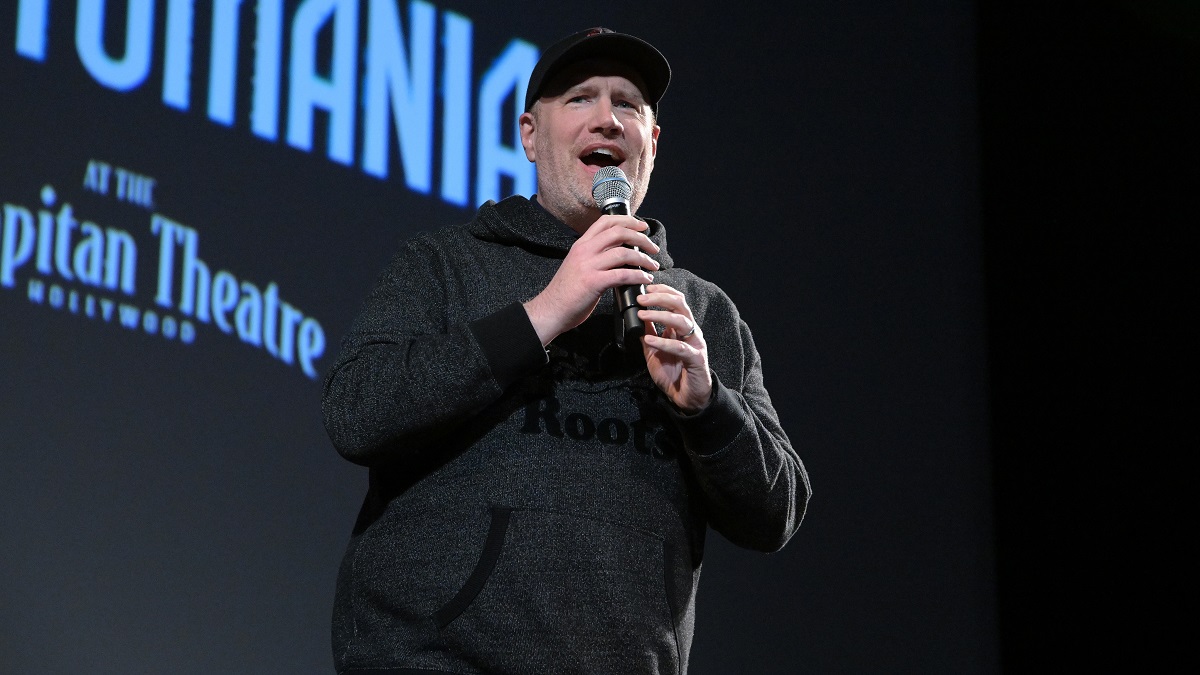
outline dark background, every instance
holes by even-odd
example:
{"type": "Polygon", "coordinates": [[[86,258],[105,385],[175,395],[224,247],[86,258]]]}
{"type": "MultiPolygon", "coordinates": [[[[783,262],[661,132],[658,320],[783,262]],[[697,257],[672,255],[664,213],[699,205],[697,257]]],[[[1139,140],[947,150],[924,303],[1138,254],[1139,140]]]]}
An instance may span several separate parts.
{"type": "MultiPolygon", "coordinates": [[[[1173,525],[1186,487],[1181,464],[1196,435],[1181,423],[1189,383],[1182,366],[1194,284],[1183,272],[1196,189],[1197,15],[1186,2],[1056,2],[1026,7],[984,0],[977,3],[806,2],[770,10],[711,1],[679,6],[616,1],[599,8],[461,2],[436,4],[475,21],[475,75],[515,36],[542,46],[575,29],[600,24],[646,37],[670,58],[676,73],[662,106],[660,154],[645,212],[667,222],[675,261],[724,287],[754,330],[776,408],[811,473],[815,492],[805,525],[783,552],[762,557],[710,535],[699,604],[692,673],[995,673],[1145,665],[1174,635],[1160,609],[1182,602],[1167,565],[1187,540],[1173,525]]],[[[20,275],[0,296],[0,672],[316,673],[329,671],[328,622],[335,570],[365,486],[365,471],[339,460],[320,427],[319,384],[205,324],[194,345],[181,345],[30,303],[20,275]]],[[[35,208],[40,187],[50,182],[81,216],[136,233],[141,254],[152,259],[147,212],[81,191],[78,180],[91,157],[158,177],[157,210],[201,231],[201,258],[262,286],[276,280],[285,298],[321,321],[329,341],[322,372],[377,272],[402,238],[467,218],[470,212],[406,190],[396,165],[386,182],[251,134],[243,104],[231,129],[204,116],[205,46],[197,39],[192,110],[175,111],[161,104],[162,7],[152,73],[144,86],[121,94],[96,84],[73,55],[73,2],[52,2],[50,57],[40,64],[15,55],[15,1],[0,8],[0,201],[35,208]]],[[[148,306],[153,270],[139,268],[139,305],[148,306]]]]}
{"type": "Polygon", "coordinates": [[[1195,423],[1188,421],[1194,387],[1187,363],[1195,345],[1195,254],[1197,123],[1200,104],[1200,8],[1189,2],[1064,2],[1029,5],[987,1],[980,4],[979,30],[982,172],[993,456],[995,470],[1000,625],[1005,669],[1012,672],[1140,671],[1177,668],[1186,645],[1170,617],[1180,598],[1183,568],[1177,561],[1190,482],[1183,466],[1196,447],[1195,423]]]}

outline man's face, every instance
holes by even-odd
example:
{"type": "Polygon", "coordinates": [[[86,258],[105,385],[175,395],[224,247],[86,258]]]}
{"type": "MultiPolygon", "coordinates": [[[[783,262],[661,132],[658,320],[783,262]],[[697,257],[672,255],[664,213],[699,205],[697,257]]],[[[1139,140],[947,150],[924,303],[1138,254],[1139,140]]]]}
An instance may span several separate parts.
{"type": "Polygon", "coordinates": [[[603,166],[618,165],[629,179],[632,189],[630,208],[635,213],[645,196],[653,166],[660,129],[655,125],[651,109],[638,85],[639,77],[621,65],[603,61],[586,61],[572,66],[555,78],[531,111],[520,116],[521,140],[528,158],[537,164],[539,202],[550,212],[581,233],[600,215],[591,192],[594,175],[603,166]]]}

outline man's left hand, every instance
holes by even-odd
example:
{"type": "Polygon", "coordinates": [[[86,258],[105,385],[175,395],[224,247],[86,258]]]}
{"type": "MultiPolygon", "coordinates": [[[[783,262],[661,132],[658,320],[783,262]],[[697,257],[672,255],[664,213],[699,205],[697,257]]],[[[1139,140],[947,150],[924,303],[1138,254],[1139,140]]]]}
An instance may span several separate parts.
{"type": "Polygon", "coordinates": [[[695,320],[684,296],[680,291],[664,284],[653,284],[646,287],[646,293],[637,297],[638,305],[657,309],[640,309],[637,315],[648,325],[643,341],[643,350],[650,375],[657,387],[665,393],[680,411],[690,414],[698,412],[707,405],[712,391],[712,381],[707,358],[707,347],[701,330],[695,320]],[[665,327],[660,337],[650,326],[651,321],[665,327]]]}

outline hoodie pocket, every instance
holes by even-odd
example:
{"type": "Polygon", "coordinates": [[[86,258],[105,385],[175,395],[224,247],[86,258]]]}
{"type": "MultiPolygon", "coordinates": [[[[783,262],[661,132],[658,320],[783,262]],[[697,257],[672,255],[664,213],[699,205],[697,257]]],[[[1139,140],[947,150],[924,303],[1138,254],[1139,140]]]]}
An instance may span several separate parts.
{"type": "Polygon", "coordinates": [[[674,621],[666,590],[667,574],[663,539],[655,534],[619,524],[550,511],[496,507],[491,510],[491,524],[477,564],[462,588],[432,616],[444,646],[491,672],[677,672],[679,658],[674,621]]]}

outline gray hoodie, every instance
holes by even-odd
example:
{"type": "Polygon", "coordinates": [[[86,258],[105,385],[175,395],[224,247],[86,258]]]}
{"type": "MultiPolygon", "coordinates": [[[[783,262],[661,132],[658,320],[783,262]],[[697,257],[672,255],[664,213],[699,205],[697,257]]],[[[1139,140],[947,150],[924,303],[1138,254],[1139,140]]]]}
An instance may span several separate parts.
{"type": "Polygon", "coordinates": [[[614,346],[611,293],[604,296],[591,318],[543,348],[521,305],[546,287],[578,235],[530,200],[513,197],[483,206],[469,225],[439,229],[409,241],[390,263],[349,332],[324,384],[323,409],[326,429],[342,457],[370,468],[368,491],[339,572],[333,622],[333,652],[339,673],[685,673],[706,529],[710,526],[739,546],[768,552],[782,548],[801,522],[810,492],[807,474],[778,420],[762,380],[761,364],[749,330],[729,298],[717,287],[671,264],[663,224],[648,218],[650,236],[660,248],[655,280],[683,291],[707,341],[715,392],[705,411],[684,416],[653,386],[639,351],[627,355],[614,346]]]}

